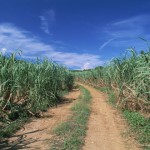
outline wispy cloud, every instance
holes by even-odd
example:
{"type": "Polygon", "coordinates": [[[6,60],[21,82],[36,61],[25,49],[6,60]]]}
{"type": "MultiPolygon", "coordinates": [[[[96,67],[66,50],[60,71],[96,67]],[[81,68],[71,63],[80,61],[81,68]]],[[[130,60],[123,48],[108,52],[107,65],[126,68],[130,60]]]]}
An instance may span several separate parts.
{"type": "Polygon", "coordinates": [[[6,24],[0,24],[0,50],[8,49],[7,50],[6,52],[9,53],[13,51],[14,50],[19,49],[23,51],[22,55],[23,55],[24,58],[46,57],[64,65],[65,65],[70,68],[82,69],[84,68],[85,69],[92,68],[96,66],[102,65],[105,63],[101,60],[100,56],[89,54],[84,53],[82,54],[65,52],[56,50],[55,47],[50,44],[44,44],[46,43],[40,41],[39,38],[37,38],[31,34],[31,33],[19,28],[18,28],[12,24],[8,23],[6,24]]]}
{"type": "Polygon", "coordinates": [[[113,26],[122,26],[126,25],[126,27],[132,27],[133,28],[145,25],[147,25],[148,21],[149,23],[150,15],[148,15],[144,14],[146,15],[140,15],[129,18],[122,20],[121,20],[117,22],[112,23],[113,26]]]}
{"type": "Polygon", "coordinates": [[[115,38],[111,38],[113,39],[110,39],[102,44],[99,49],[100,50],[101,50],[108,45],[111,41],[115,40],[115,38]]]}
{"type": "Polygon", "coordinates": [[[47,34],[52,34],[50,31],[50,27],[52,24],[53,22],[54,24],[55,18],[55,12],[52,8],[51,10],[45,11],[40,17],[39,15],[41,22],[41,29],[47,34]]]}
{"type": "Polygon", "coordinates": [[[130,47],[135,47],[138,49],[146,48],[145,47],[144,43],[141,39],[140,41],[139,37],[142,37],[148,40],[150,40],[150,28],[149,30],[150,22],[150,15],[140,15],[136,16],[122,20],[109,24],[102,29],[103,39],[100,40],[102,41],[106,41],[101,45],[100,50],[107,49],[105,48],[118,49],[124,49],[124,50],[130,47]],[[111,45],[110,43],[111,41],[111,45]]]}
{"type": "Polygon", "coordinates": [[[148,15],[139,15],[141,16],[137,16],[123,20],[116,22],[113,23],[109,25],[105,28],[106,33],[107,33],[112,36],[114,37],[123,38],[134,38],[146,33],[148,25],[150,24],[150,16],[148,15]]]}

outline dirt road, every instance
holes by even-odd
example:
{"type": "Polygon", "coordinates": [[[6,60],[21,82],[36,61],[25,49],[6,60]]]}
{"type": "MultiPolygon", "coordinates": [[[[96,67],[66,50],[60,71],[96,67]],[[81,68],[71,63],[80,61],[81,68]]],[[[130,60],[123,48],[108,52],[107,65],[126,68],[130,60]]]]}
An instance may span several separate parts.
{"type": "MultiPolygon", "coordinates": [[[[125,138],[122,134],[126,132],[127,126],[126,121],[121,116],[117,110],[107,103],[107,96],[102,93],[98,91],[93,88],[86,85],[82,85],[89,90],[92,96],[91,113],[88,124],[88,128],[87,133],[85,140],[85,144],[82,149],[85,150],[140,150],[137,145],[133,138],[125,138]]],[[[73,91],[65,98],[69,99],[67,100],[56,108],[51,108],[47,112],[43,114],[44,118],[35,119],[31,122],[25,125],[23,129],[19,130],[13,137],[9,139],[9,145],[2,150],[14,149],[19,150],[19,149],[28,150],[49,150],[50,146],[49,144],[52,138],[53,138],[52,129],[60,123],[65,121],[72,114],[70,110],[73,104],[73,100],[78,98],[80,91],[73,91]]]]}
{"type": "Polygon", "coordinates": [[[88,129],[86,138],[85,139],[85,144],[83,148],[83,150],[140,150],[134,140],[131,138],[126,139],[126,138],[122,136],[123,132],[126,131],[127,126],[125,121],[120,115],[116,109],[111,106],[107,102],[107,97],[102,93],[89,86],[83,85],[83,86],[89,90],[93,98],[92,100],[91,113],[88,125],[88,129]]]}
{"type": "Polygon", "coordinates": [[[20,150],[18,149],[29,150],[49,150],[50,148],[50,144],[49,146],[50,141],[53,136],[52,131],[59,123],[63,122],[71,115],[71,111],[70,108],[72,107],[73,103],[73,101],[77,99],[80,94],[80,92],[79,90],[75,90],[71,92],[65,97],[65,101],[56,108],[50,108],[47,112],[43,114],[43,118],[35,119],[29,123],[25,125],[23,129],[19,130],[13,137],[9,139],[9,146],[6,146],[3,150],[9,149],[20,150]]]}

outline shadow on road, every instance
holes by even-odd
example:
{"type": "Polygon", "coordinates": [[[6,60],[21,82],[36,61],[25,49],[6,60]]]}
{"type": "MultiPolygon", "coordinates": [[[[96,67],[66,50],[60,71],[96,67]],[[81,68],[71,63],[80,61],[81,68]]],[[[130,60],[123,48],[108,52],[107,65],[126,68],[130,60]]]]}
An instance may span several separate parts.
{"type": "MultiPolygon", "coordinates": [[[[37,150],[40,148],[36,147],[36,144],[31,144],[34,143],[38,143],[40,141],[48,141],[48,139],[41,140],[41,138],[40,137],[35,139],[34,137],[32,138],[27,138],[27,135],[30,134],[41,132],[46,129],[48,128],[46,128],[39,130],[35,130],[31,132],[27,132],[22,134],[16,135],[10,136],[12,137],[5,139],[7,138],[5,138],[1,140],[0,138],[0,150],[22,150],[20,149],[29,150],[27,149],[32,150],[37,150]],[[35,145],[35,147],[32,146],[35,145]]],[[[62,107],[67,104],[71,103],[78,98],[70,96],[66,96],[62,98],[61,97],[60,103],[56,106],[58,107],[62,107]]],[[[52,118],[56,115],[53,114],[50,114],[46,112],[44,112],[40,117],[40,119],[45,118],[52,118]]],[[[74,89],[73,91],[72,89],[72,94],[73,94],[78,91],[78,89],[74,89]]]]}
{"type": "Polygon", "coordinates": [[[33,143],[40,141],[42,140],[36,139],[36,140],[31,138],[25,139],[27,134],[29,134],[44,131],[42,130],[46,130],[44,129],[40,130],[36,130],[31,132],[29,132],[23,134],[12,136],[11,138],[13,137],[17,139],[12,142],[9,142],[9,139],[8,139],[1,141],[0,142],[0,150],[11,150],[26,149],[36,150],[38,149],[37,147],[33,148],[33,146],[31,149],[30,144],[33,143]]]}

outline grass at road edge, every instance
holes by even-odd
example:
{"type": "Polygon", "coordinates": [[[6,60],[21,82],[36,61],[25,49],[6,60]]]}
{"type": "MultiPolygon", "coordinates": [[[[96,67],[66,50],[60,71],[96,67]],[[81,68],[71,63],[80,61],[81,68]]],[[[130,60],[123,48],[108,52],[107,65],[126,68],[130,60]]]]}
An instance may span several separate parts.
{"type": "Polygon", "coordinates": [[[91,97],[90,92],[86,89],[84,87],[80,86],[81,94],[78,100],[71,109],[73,113],[73,115],[67,121],[61,124],[57,127],[55,128],[54,132],[56,135],[56,137],[52,140],[51,149],[52,150],[79,150],[83,146],[87,128],[87,124],[90,113],[90,107],[91,97]]]}
{"type": "Polygon", "coordinates": [[[11,134],[13,134],[17,131],[22,128],[25,123],[30,121],[30,119],[28,118],[21,118],[23,119],[18,119],[15,121],[11,123],[1,127],[0,125],[0,140],[4,139],[2,138],[7,138],[11,136],[13,135],[11,134]]]}
{"type": "Polygon", "coordinates": [[[148,118],[143,117],[140,113],[136,112],[133,112],[126,110],[122,112],[124,113],[123,114],[124,116],[127,120],[130,126],[132,131],[136,134],[137,140],[141,143],[141,147],[142,146],[144,150],[150,150],[150,119],[148,118]]]}

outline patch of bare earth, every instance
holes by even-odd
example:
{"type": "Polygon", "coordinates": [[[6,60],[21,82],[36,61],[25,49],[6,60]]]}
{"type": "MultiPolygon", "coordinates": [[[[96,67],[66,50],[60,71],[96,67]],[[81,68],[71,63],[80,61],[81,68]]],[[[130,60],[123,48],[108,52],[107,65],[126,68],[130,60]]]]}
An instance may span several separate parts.
{"type": "Polygon", "coordinates": [[[34,150],[48,150],[50,149],[50,145],[49,144],[51,139],[53,135],[52,132],[53,128],[59,124],[59,123],[63,122],[71,115],[71,111],[70,109],[72,106],[74,102],[73,101],[77,99],[79,97],[80,93],[80,91],[78,90],[74,90],[71,92],[66,96],[65,95],[65,99],[63,103],[54,108],[50,108],[47,112],[43,113],[43,117],[38,119],[34,119],[34,120],[27,124],[20,130],[11,138],[10,137],[9,142],[10,144],[12,149],[20,149],[29,150],[27,149],[34,150]]]}
{"type": "Polygon", "coordinates": [[[92,97],[93,97],[92,101],[91,110],[91,114],[89,119],[88,126],[87,135],[85,139],[85,145],[83,146],[83,150],[140,150],[140,148],[132,137],[126,137],[122,136],[127,132],[127,124],[125,120],[121,116],[117,110],[107,103],[107,99],[106,95],[100,92],[93,88],[86,85],[82,85],[90,91],[92,97]]]}

